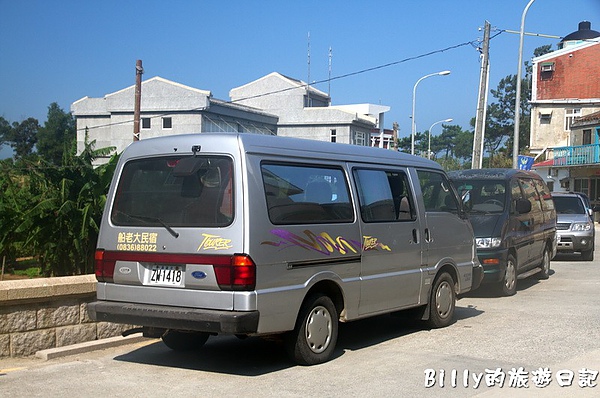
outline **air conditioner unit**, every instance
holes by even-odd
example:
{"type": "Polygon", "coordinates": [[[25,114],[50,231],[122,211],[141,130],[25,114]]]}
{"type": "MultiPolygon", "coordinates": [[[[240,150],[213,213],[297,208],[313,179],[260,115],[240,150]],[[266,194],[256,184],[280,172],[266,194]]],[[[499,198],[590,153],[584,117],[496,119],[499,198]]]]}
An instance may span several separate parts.
{"type": "Polygon", "coordinates": [[[541,72],[553,72],[555,69],[555,63],[553,62],[549,62],[545,63],[542,63],[540,68],[541,72]]]}

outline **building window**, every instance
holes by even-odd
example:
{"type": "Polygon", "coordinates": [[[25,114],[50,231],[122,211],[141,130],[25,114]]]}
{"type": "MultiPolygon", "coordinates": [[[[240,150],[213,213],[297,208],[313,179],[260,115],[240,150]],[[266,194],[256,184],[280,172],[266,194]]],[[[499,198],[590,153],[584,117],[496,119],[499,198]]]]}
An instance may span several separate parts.
{"type": "Polygon", "coordinates": [[[171,129],[172,127],[172,118],[170,117],[163,117],[162,120],[162,128],[165,129],[171,129]]]}
{"type": "Polygon", "coordinates": [[[584,145],[588,145],[592,144],[592,138],[591,129],[586,129],[584,130],[583,131],[583,140],[582,144],[584,145]]]}
{"type": "Polygon", "coordinates": [[[571,126],[574,120],[574,118],[582,116],[581,112],[581,108],[577,108],[573,109],[566,109],[565,114],[565,131],[569,131],[571,130],[571,126]]]}
{"type": "Polygon", "coordinates": [[[331,129],[330,132],[330,141],[333,143],[335,143],[337,139],[336,134],[336,129],[331,129]]]}
{"type": "Polygon", "coordinates": [[[544,112],[540,112],[539,116],[540,118],[540,124],[550,124],[552,117],[552,112],[550,111],[546,111],[544,112]]]}
{"type": "Polygon", "coordinates": [[[354,141],[353,139],[355,145],[364,146],[368,145],[367,136],[368,135],[364,132],[354,132],[354,141]]]}
{"type": "Polygon", "coordinates": [[[150,129],[151,127],[151,118],[141,118],[141,128],[144,129],[150,129]]]}

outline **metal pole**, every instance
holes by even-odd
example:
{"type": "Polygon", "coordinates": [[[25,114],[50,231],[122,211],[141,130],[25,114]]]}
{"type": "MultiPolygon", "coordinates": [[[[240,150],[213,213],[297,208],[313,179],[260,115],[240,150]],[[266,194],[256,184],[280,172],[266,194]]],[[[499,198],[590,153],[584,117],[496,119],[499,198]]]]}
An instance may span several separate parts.
{"type": "Polygon", "coordinates": [[[518,60],[518,64],[516,88],[514,127],[513,148],[513,168],[518,168],[519,137],[520,121],[521,80],[522,58],[524,35],[524,28],[526,15],[528,10],[535,0],[530,0],[523,12],[522,15],[520,31],[520,38],[518,60]]]}
{"type": "Polygon", "coordinates": [[[431,133],[434,126],[440,123],[448,123],[453,121],[452,117],[447,119],[441,120],[436,122],[432,124],[428,132],[428,151],[427,158],[430,159],[431,159],[431,133]]]}
{"type": "Polygon", "coordinates": [[[449,75],[451,72],[447,70],[443,71],[426,75],[417,80],[413,88],[412,108],[411,127],[411,154],[414,155],[415,137],[416,128],[415,119],[416,92],[417,87],[420,82],[425,79],[432,76],[441,75],[449,75]]]}
{"type": "Polygon", "coordinates": [[[141,75],[143,74],[142,61],[137,59],[136,64],[136,79],[135,92],[134,115],[134,124],[133,141],[139,141],[140,131],[140,119],[141,97],[141,75]]]}

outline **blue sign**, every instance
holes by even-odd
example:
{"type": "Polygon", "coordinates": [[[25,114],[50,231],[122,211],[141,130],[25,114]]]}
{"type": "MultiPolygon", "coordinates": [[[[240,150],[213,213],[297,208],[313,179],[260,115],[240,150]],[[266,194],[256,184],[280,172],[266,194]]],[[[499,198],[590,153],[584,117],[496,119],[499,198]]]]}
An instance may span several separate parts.
{"type": "Polygon", "coordinates": [[[518,155],[518,169],[525,170],[531,170],[534,161],[534,157],[522,155],[518,155]]]}

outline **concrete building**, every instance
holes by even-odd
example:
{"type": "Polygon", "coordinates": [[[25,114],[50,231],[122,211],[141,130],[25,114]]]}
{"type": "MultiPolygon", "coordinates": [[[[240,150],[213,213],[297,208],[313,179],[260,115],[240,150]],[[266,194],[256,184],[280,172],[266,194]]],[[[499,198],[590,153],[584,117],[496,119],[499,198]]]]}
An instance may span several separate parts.
{"type": "Polygon", "coordinates": [[[386,106],[367,104],[344,105],[332,106],[329,95],[301,81],[273,72],[256,80],[239,87],[233,88],[229,93],[232,103],[247,105],[278,116],[278,135],[359,145],[370,146],[372,132],[375,128],[383,137],[384,114],[391,109],[386,106]]]}
{"type": "Polygon", "coordinates": [[[544,55],[533,59],[533,65],[531,111],[530,149],[533,154],[540,154],[548,148],[573,145],[570,139],[571,125],[577,117],[585,116],[600,110],[600,41],[600,33],[590,29],[590,22],[581,22],[578,31],[566,36],[559,44],[559,50],[544,55]]]}
{"type": "MultiPolygon", "coordinates": [[[[307,88],[306,83],[275,72],[230,91],[231,101],[214,99],[210,91],[194,88],[159,77],[154,77],[142,82],[141,95],[141,122],[140,139],[176,134],[210,132],[240,132],[279,135],[367,146],[375,144],[387,148],[393,137],[383,131],[383,116],[390,108],[386,106],[365,104],[330,106],[331,99],[327,94],[313,87],[307,88]]],[[[133,141],[133,126],[135,85],[98,98],[85,97],[71,104],[71,112],[76,117],[78,153],[83,150],[86,137],[90,141],[96,140],[96,148],[115,147],[117,154],[133,141]]],[[[102,163],[106,159],[99,159],[97,163],[102,163]]]]}
{"type": "Polygon", "coordinates": [[[546,161],[534,164],[533,169],[545,178],[554,191],[574,191],[587,193],[593,204],[600,204],[600,117],[600,32],[592,30],[589,22],[584,21],[580,23],[577,31],[566,36],[559,44],[558,50],[533,59],[530,147],[530,151],[546,161]]]}
{"type": "MultiPolygon", "coordinates": [[[[154,77],[142,82],[141,92],[141,118],[140,139],[169,135],[199,132],[244,132],[276,135],[278,116],[240,104],[234,104],[213,98],[211,92],[194,88],[158,77],[154,77]]],[[[77,137],[78,153],[83,150],[86,132],[89,141],[96,140],[96,148],[115,147],[117,154],[133,141],[133,125],[135,86],[131,86],[122,90],[108,94],[101,98],[85,97],[71,104],[71,111],[77,121],[77,137]]]]}

